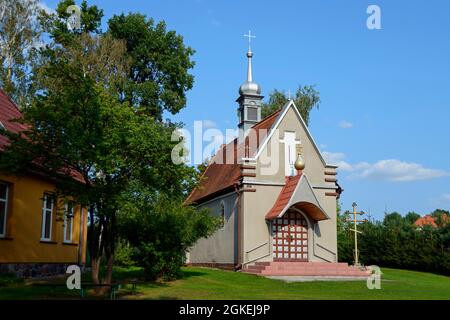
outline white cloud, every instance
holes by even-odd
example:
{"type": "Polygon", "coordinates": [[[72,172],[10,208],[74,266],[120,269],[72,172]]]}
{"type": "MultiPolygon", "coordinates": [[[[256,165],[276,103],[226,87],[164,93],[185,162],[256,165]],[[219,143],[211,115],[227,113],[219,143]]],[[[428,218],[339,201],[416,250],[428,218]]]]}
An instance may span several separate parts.
{"type": "Polygon", "coordinates": [[[450,194],[443,194],[442,197],[442,199],[446,201],[450,201],[450,194]]]}
{"type": "Polygon", "coordinates": [[[448,172],[442,170],[426,168],[421,164],[403,161],[396,159],[381,160],[374,163],[364,162],[360,162],[355,164],[351,164],[345,161],[345,153],[339,153],[323,152],[324,157],[328,163],[338,165],[338,170],[350,172],[349,178],[363,179],[378,180],[382,180],[394,182],[407,182],[432,179],[450,175],[448,172]]]}
{"type": "Polygon", "coordinates": [[[348,121],[344,120],[339,123],[339,127],[344,129],[348,129],[353,127],[353,123],[352,123],[348,121]]]}
{"type": "Polygon", "coordinates": [[[203,128],[205,129],[216,128],[217,126],[217,125],[214,121],[210,120],[203,120],[203,128]]]}
{"type": "Polygon", "coordinates": [[[379,179],[397,182],[407,182],[421,180],[425,180],[447,176],[450,174],[442,170],[426,168],[422,164],[404,162],[396,159],[388,159],[379,161],[366,168],[359,174],[361,178],[379,179]]]}

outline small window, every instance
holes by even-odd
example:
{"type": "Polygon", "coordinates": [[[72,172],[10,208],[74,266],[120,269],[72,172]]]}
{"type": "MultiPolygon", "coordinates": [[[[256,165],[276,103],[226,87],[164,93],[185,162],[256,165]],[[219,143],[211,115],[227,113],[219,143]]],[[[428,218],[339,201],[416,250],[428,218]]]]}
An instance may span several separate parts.
{"type": "Polygon", "coordinates": [[[220,226],[224,227],[225,225],[225,205],[223,201],[222,200],[220,207],[221,223],[223,224],[220,226]]]}
{"type": "Polygon", "coordinates": [[[73,224],[74,214],[74,208],[73,204],[69,202],[70,203],[66,203],[65,207],[64,218],[64,242],[67,243],[72,243],[73,224]]]}
{"type": "Polygon", "coordinates": [[[257,121],[258,117],[258,109],[256,108],[249,107],[248,106],[247,111],[248,120],[253,121],[257,121]]]}
{"type": "Polygon", "coordinates": [[[42,216],[42,223],[41,240],[46,241],[51,241],[51,235],[52,225],[53,213],[54,201],[52,196],[45,193],[43,201],[42,216]]]}
{"type": "Polygon", "coordinates": [[[4,183],[0,183],[0,237],[6,237],[6,226],[7,222],[8,206],[8,201],[9,187],[8,185],[4,183]]]}

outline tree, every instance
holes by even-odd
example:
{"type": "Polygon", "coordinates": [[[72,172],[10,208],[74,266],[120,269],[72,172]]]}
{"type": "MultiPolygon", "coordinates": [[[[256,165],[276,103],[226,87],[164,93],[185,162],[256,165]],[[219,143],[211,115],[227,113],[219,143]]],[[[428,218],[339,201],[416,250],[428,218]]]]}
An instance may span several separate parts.
{"type": "Polygon", "coordinates": [[[431,215],[435,220],[436,223],[438,227],[442,227],[449,223],[450,221],[450,212],[446,210],[440,209],[435,209],[431,214],[431,215]]]}
{"type": "Polygon", "coordinates": [[[131,61],[131,65],[128,75],[128,80],[123,87],[121,93],[122,99],[140,111],[158,120],[162,120],[164,110],[174,114],[180,111],[186,104],[186,97],[185,92],[191,89],[193,85],[193,76],[188,72],[194,65],[190,58],[194,53],[193,49],[184,45],[182,36],[178,35],[173,31],[167,31],[164,21],[155,24],[153,19],[149,19],[144,14],[132,14],[115,16],[108,21],[108,31],[114,38],[124,40],[126,44],[128,55],[131,61]]]}
{"type": "Polygon", "coordinates": [[[414,212],[408,212],[405,217],[404,219],[408,224],[413,225],[420,217],[420,215],[418,213],[414,212]]]}
{"type": "Polygon", "coordinates": [[[55,13],[42,12],[40,19],[45,32],[49,33],[55,44],[68,45],[81,34],[92,33],[100,34],[101,32],[100,25],[101,27],[101,20],[103,16],[103,11],[96,6],[89,6],[86,0],[83,0],[80,9],[80,24],[79,28],[70,28],[68,22],[71,14],[68,8],[76,4],[74,0],[62,0],[58,3],[55,13]]]}
{"type": "Polygon", "coordinates": [[[32,81],[32,69],[36,56],[37,48],[40,44],[41,29],[38,20],[38,16],[40,11],[38,0],[0,0],[0,87],[22,110],[30,104],[30,98],[33,94],[32,81]]]}
{"type": "Polygon", "coordinates": [[[181,274],[180,268],[185,261],[186,252],[199,238],[208,236],[220,226],[220,219],[212,217],[207,209],[198,210],[193,207],[183,205],[181,201],[175,201],[163,193],[157,194],[148,190],[143,186],[135,185],[135,192],[127,192],[123,200],[126,205],[118,215],[120,234],[136,249],[138,264],[143,267],[147,278],[153,280],[160,278],[167,280],[178,278],[181,274]]]}
{"type": "MultiPolygon", "coordinates": [[[[23,121],[27,129],[19,135],[3,131],[12,142],[0,157],[0,170],[18,174],[25,172],[31,166],[37,166],[56,181],[56,192],[58,197],[73,197],[82,205],[89,208],[88,246],[91,259],[93,283],[100,283],[99,272],[102,262],[106,259],[106,271],[103,283],[111,283],[115,248],[118,235],[118,213],[122,222],[127,213],[123,208],[132,207],[123,199],[142,196],[160,199],[161,195],[171,195],[166,201],[178,212],[192,212],[193,208],[180,206],[197,178],[196,170],[183,164],[174,164],[171,160],[171,152],[177,143],[171,140],[172,132],[179,128],[178,124],[153,118],[145,109],[123,98],[123,84],[134,85],[129,77],[132,63],[126,41],[114,37],[109,33],[101,33],[98,29],[102,13],[97,7],[89,7],[84,0],[81,9],[82,24],[78,30],[68,30],[64,22],[66,9],[74,1],[64,0],[58,6],[56,15],[44,15],[42,20],[53,41],[40,50],[39,68],[35,71],[37,94],[33,99],[31,106],[25,110],[23,121]]],[[[208,224],[208,217],[204,216],[201,223],[191,224],[189,241],[206,233],[202,223],[208,224]]],[[[169,65],[159,71],[159,77],[164,78],[164,73],[182,70],[186,65],[173,59],[169,65]]],[[[152,215],[159,215],[156,205],[161,202],[149,201],[142,219],[152,220],[152,215]]],[[[178,103],[169,99],[164,105],[175,112],[178,103]]],[[[188,215],[183,221],[186,227],[195,216],[188,215]]],[[[159,94],[163,96],[171,96],[161,88],[159,94]]],[[[185,239],[186,235],[173,235],[178,239],[185,239]]],[[[176,254],[180,254],[179,247],[174,248],[176,254]]],[[[171,232],[182,232],[179,228],[171,232]]],[[[148,246],[159,247],[147,242],[148,246]]],[[[150,78],[143,82],[153,82],[150,78]]],[[[164,257],[170,259],[168,252],[164,257]]],[[[155,238],[146,238],[151,242],[155,238]]]]}
{"type": "MultiPolygon", "coordinates": [[[[299,86],[293,100],[298,110],[307,126],[309,123],[311,110],[319,107],[320,99],[320,95],[318,91],[316,91],[314,86],[299,86]]],[[[281,108],[284,104],[288,102],[289,100],[285,93],[282,92],[275,89],[271,94],[270,92],[269,101],[262,104],[262,117],[265,117],[281,108]]]]}

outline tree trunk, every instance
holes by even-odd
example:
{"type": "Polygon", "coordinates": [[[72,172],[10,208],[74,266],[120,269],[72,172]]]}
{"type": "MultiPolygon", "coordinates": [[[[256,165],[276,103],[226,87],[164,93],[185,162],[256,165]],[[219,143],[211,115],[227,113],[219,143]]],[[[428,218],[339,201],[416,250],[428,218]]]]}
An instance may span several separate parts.
{"type": "MultiPolygon", "coordinates": [[[[102,282],[104,284],[110,285],[112,281],[113,267],[113,257],[114,257],[112,253],[107,253],[108,257],[107,258],[107,263],[106,268],[105,275],[102,282]]],[[[111,287],[102,287],[101,290],[101,294],[106,294],[109,292],[110,288],[111,287]]]]}
{"type": "Polygon", "coordinates": [[[91,259],[91,275],[92,281],[94,284],[98,284],[100,283],[99,280],[100,262],[100,258],[96,258],[98,259],[91,259]]]}

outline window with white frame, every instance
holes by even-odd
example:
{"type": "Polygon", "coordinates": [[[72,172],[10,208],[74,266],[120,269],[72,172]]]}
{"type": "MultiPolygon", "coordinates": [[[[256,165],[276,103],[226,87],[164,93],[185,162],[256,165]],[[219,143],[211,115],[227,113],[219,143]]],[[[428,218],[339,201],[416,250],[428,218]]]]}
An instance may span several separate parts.
{"type": "Polygon", "coordinates": [[[0,237],[6,237],[6,226],[7,222],[8,206],[8,202],[9,188],[8,184],[4,183],[0,183],[0,237]]]}
{"type": "Polygon", "coordinates": [[[64,242],[67,243],[72,243],[73,224],[74,214],[74,206],[72,203],[68,202],[65,206],[64,219],[64,242]]]}
{"type": "Polygon", "coordinates": [[[42,213],[42,221],[41,240],[46,241],[51,241],[52,233],[52,226],[53,214],[54,200],[52,196],[53,195],[45,194],[44,195],[42,213]]]}

